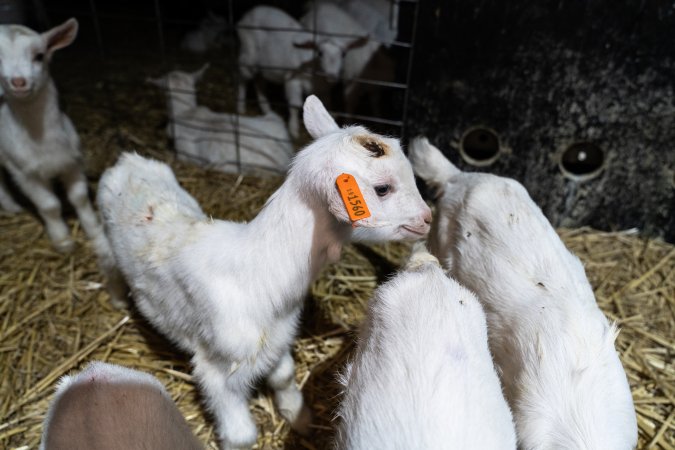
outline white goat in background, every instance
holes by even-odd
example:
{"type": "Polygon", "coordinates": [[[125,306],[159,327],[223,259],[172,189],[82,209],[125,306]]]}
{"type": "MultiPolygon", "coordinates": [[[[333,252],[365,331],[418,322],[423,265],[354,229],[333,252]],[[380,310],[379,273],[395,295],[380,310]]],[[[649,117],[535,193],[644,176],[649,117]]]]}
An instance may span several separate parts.
{"type": "Polygon", "coordinates": [[[400,10],[399,0],[332,0],[338,4],[361,24],[369,33],[371,38],[381,43],[387,48],[396,40],[398,33],[399,10],[400,10]]]}
{"type": "MultiPolygon", "coordinates": [[[[4,166],[24,194],[32,201],[44,223],[48,235],[56,250],[64,253],[74,250],[74,243],[62,215],[60,200],[53,191],[52,182],[56,179],[63,183],[69,201],[74,207],[84,231],[91,240],[102,270],[108,278],[108,287],[114,304],[121,305],[126,293],[123,282],[115,268],[113,257],[103,230],[89,200],[87,181],[81,168],[82,162],[79,137],[69,118],[59,109],[57,91],[48,69],[54,52],[71,44],[77,36],[78,22],[71,19],[41,34],[21,25],[0,25],[0,84],[4,93],[4,101],[0,106],[0,166],[4,166]]],[[[16,212],[21,210],[0,178],[0,205],[5,211],[16,212]]]]}
{"type": "Polygon", "coordinates": [[[636,416],[627,379],[614,345],[617,332],[599,309],[581,263],[565,246],[539,208],[532,200],[523,186],[514,180],[489,174],[461,172],[424,138],[416,138],[409,149],[415,173],[443,195],[436,201],[438,210],[430,238],[431,250],[458,281],[474,292],[485,307],[488,323],[490,347],[500,372],[506,395],[514,414],[520,449],[633,449],[637,442],[636,416]]]}
{"type": "Polygon", "coordinates": [[[280,116],[271,110],[260,116],[239,116],[235,114],[215,112],[204,106],[197,105],[196,92],[196,84],[208,68],[208,64],[194,72],[173,71],[158,79],[148,79],[148,81],[166,90],[169,114],[168,135],[173,139],[178,159],[228,173],[239,172],[239,159],[242,173],[261,175],[285,174],[289,166],[294,153],[292,143],[284,122],[280,116]]]}
{"type": "Polygon", "coordinates": [[[420,238],[428,232],[431,212],[418,193],[412,170],[397,140],[376,135],[359,126],[340,129],[317,98],[311,95],[304,104],[305,127],[316,140],[297,154],[284,184],[271,196],[259,214],[248,224],[214,220],[205,215],[192,197],[179,186],[168,165],[128,153],[100,179],[98,200],[118,264],[129,284],[140,312],[159,330],[192,355],[195,377],[202,389],[206,403],[215,416],[218,435],[225,448],[248,447],[256,441],[257,431],[248,408],[251,384],[264,376],[275,392],[276,403],[283,417],[302,431],[310,418],[294,380],[294,363],[290,352],[307,287],[326,263],[338,261],[342,247],[350,238],[353,230],[367,230],[360,235],[384,240],[420,238]],[[350,173],[359,185],[372,216],[352,223],[335,184],[339,175],[350,173]]]}
{"type": "Polygon", "coordinates": [[[121,449],[130,450],[163,449],[198,450],[204,448],[194,435],[169,394],[157,378],[149,374],[123,367],[94,360],[79,374],[61,378],[44,420],[40,450],[90,450],[121,449]]]}
{"type": "Polygon", "coordinates": [[[415,250],[406,267],[395,277],[377,289],[369,303],[366,319],[362,327],[355,355],[342,376],[344,395],[337,414],[342,418],[337,435],[337,448],[346,450],[395,449],[418,450],[435,449],[462,450],[515,449],[516,439],[511,413],[504,398],[488,347],[486,322],[482,307],[473,294],[443,273],[437,260],[422,247],[415,250]]]}
{"type": "MultiPolygon", "coordinates": [[[[371,36],[361,44],[343,53],[343,62],[339,77],[345,81],[343,95],[348,113],[354,113],[360,96],[367,92],[374,94],[373,102],[377,103],[379,98],[374,88],[352,80],[364,76],[364,71],[372,59],[378,56],[378,67],[372,67],[368,76],[373,76],[384,81],[393,81],[394,77],[393,61],[384,54],[377,54],[383,44],[371,36]]],[[[300,20],[301,24],[308,30],[316,30],[319,35],[325,33],[329,35],[368,36],[370,31],[366,28],[354,17],[335,3],[327,0],[318,0],[309,4],[309,8],[300,20]]],[[[374,112],[379,113],[378,105],[374,105],[374,112]]],[[[368,10],[367,6],[362,12],[368,10]]]]}
{"type": "MultiPolygon", "coordinates": [[[[278,8],[267,6],[257,6],[245,14],[236,25],[240,43],[239,67],[241,78],[239,83],[238,100],[238,111],[244,114],[246,107],[246,87],[249,81],[259,74],[266,80],[278,84],[283,84],[289,110],[289,130],[293,139],[299,136],[299,111],[303,96],[312,92],[312,82],[309,70],[317,52],[321,69],[327,76],[337,79],[341,74],[344,55],[350,50],[366,45],[365,33],[356,38],[350,38],[330,36],[316,36],[316,43],[312,32],[307,32],[297,20],[278,8]]],[[[264,113],[270,110],[269,102],[256,83],[256,90],[260,107],[264,113]]]]}

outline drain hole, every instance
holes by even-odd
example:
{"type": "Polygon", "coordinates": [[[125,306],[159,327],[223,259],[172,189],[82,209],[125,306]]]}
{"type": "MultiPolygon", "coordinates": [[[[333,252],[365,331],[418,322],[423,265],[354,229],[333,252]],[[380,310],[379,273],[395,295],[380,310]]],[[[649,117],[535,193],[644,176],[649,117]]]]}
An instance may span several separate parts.
{"type": "Polygon", "coordinates": [[[587,142],[579,142],[571,145],[564,151],[561,157],[560,164],[561,171],[569,178],[577,180],[586,180],[595,177],[601,172],[604,167],[605,158],[603,150],[597,145],[587,142]]]}
{"type": "Polygon", "coordinates": [[[500,143],[499,138],[496,132],[488,128],[482,127],[476,127],[467,131],[462,138],[460,146],[460,153],[463,159],[468,163],[477,166],[485,166],[491,164],[496,161],[500,154],[500,143]]]}

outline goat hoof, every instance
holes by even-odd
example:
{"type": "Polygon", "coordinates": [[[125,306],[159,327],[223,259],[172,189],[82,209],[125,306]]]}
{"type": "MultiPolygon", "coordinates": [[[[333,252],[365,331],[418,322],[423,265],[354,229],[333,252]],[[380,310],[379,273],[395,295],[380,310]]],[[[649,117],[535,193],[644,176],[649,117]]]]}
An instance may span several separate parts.
{"type": "Polygon", "coordinates": [[[129,306],[127,301],[126,298],[121,298],[117,296],[112,296],[111,294],[110,299],[110,303],[112,307],[119,310],[123,310],[129,306]]]}
{"type": "Polygon", "coordinates": [[[128,290],[126,284],[119,280],[114,281],[109,281],[106,287],[110,298],[110,304],[116,309],[122,310],[129,306],[128,290]]]}
{"type": "Polygon", "coordinates": [[[53,243],[53,245],[56,251],[62,254],[67,254],[72,252],[75,248],[75,243],[71,238],[67,238],[53,243]]]}
{"type": "Polygon", "coordinates": [[[239,422],[238,426],[232,426],[228,433],[226,435],[220,434],[221,450],[250,450],[256,443],[258,435],[258,430],[254,423],[249,417],[245,417],[239,422]]]}
{"type": "Polygon", "coordinates": [[[312,413],[310,409],[304,404],[301,410],[296,418],[291,424],[291,428],[299,434],[303,436],[309,435],[310,431],[310,427],[312,419],[312,413]]]}

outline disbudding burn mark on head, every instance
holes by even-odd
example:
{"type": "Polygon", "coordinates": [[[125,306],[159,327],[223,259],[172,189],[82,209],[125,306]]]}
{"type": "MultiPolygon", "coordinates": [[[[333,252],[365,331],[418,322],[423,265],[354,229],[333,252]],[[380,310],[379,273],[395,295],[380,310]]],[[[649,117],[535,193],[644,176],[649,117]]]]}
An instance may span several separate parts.
{"type": "Polygon", "coordinates": [[[371,153],[371,156],[377,158],[387,155],[389,152],[389,146],[380,140],[376,137],[371,135],[360,135],[355,138],[358,143],[371,153]]]}

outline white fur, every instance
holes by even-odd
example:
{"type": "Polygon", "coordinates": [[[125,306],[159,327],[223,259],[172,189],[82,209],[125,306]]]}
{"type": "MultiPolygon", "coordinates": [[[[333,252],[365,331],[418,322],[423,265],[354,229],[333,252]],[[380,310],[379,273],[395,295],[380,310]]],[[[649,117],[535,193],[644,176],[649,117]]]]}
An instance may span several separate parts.
{"type": "Polygon", "coordinates": [[[339,410],[342,420],[338,430],[337,449],[366,450],[379,448],[412,450],[441,449],[469,450],[480,449],[515,449],[516,437],[510,411],[503,396],[488,348],[485,315],[474,295],[444,274],[437,260],[424,250],[415,252],[404,271],[377,289],[369,305],[367,317],[361,332],[355,356],[342,375],[344,394],[339,410]]]}
{"type": "MultiPolygon", "coordinates": [[[[240,53],[239,57],[240,75],[238,112],[245,113],[246,84],[259,73],[265,80],[278,84],[283,84],[289,108],[289,129],[292,137],[297,138],[299,134],[299,122],[298,111],[301,106],[303,95],[312,92],[312,82],[307,72],[311,63],[315,56],[315,47],[319,54],[321,70],[334,79],[341,75],[343,55],[350,47],[361,45],[361,39],[317,35],[315,43],[313,33],[306,31],[300,23],[280,9],[268,6],[257,6],[245,14],[237,24],[237,30],[240,42],[240,53]],[[261,27],[266,29],[254,29],[245,27],[261,27]]],[[[270,110],[269,102],[256,84],[259,105],[264,113],[270,110]]],[[[347,14],[335,18],[351,20],[347,14]]]]}
{"type": "Polygon", "coordinates": [[[361,24],[369,33],[373,39],[388,47],[396,40],[398,32],[399,4],[399,0],[336,0],[338,4],[361,24]]]}
{"type": "Polygon", "coordinates": [[[151,448],[160,441],[166,441],[168,435],[177,438],[186,450],[200,447],[196,439],[192,434],[168,392],[158,379],[147,373],[99,361],[92,361],[80,373],[60,379],[44,420],[40,450],[48,450],[52,447],[63,448],[58,444],[69,441],[69,448],[107,448],[142,449],[151,448]],[[150,424],[174,425],[171,430],[153,429],[149,430],[142,428],[150,424]],[[134,399],[118,398],[121,392],[134,399]],[[157,439],[155,435],[162,435],[164,439],[157,439]],[[80,423],[81,416],[86,417],[85,421],[80,423]],[[130,402],[138,405],[130,407],[130,402]],[[110,447],[111,442],[115,442],[114,447],[110,447]],[[139,437],[146,440],[133,440],[139,437]]]}
{"type": "Polygon", "coordinates": [[[397,141],[373,134],[358,126],[340,129],[317,98],[312,96],[305,102],[305,121],[316,141],[297,154],[285,182],[270,198],[258,216],[248,224],[214,220],[204,214],[195,200],[180,187],[168,165],[127,153],[101,178],[98,200],[117,261],[131,287],[138,308],[147,319],[181,347],[193,355],[194,374],[202,389],[208,406],[215,416],[218,434],[226,448],[250,446],[255,442],[257,431],[248,409],[249,390],[255,379],[265,377],[275,392],[277,406],[285,418],[300,428],[307,425],[308,416],[294,381],[294,366],[290,351],[304,297],[310,283],[328,261],[338,261],[342,245],[352,236],[352,226],[334,183],[341,173],[350,173],[357,179],[373,217],[356,223],[357,229],[368,228],[377,230],[374,236],[384,239],[416,238],[426,233],[430,212],[417,191],[410,166],[397,141]],[[377,140],[388,146],[388,155],[376,158],[358,142],[365,138],[377,140]],[[395,188],[386,197],[378,197],[373,188],[383,182],[391,183],[395,188]]]}
{"type": "Polygon", "coordinates": [[[382,7],[387,10],[387,1],[373,3],[358,1],[340,3],[340,6],[325,0],[310,3],[310,8],[300,20],[304,27],[310,30],[315,30],[315,18],[318,25],[316,28],[319,33],[340,34],[370,37],[366,42],[345,52],[340,77],[345,81],[343,92],[346,112],[352,114],[356,113],[359,100],[364,96],[369,96],[375,114],[380,114],[379,100],[381,96],[381,87],[359,82],[353,80],[357,78],[367,78],[393,82],[394,76],[394,64],[392,59],[384,53],[382,42],[375,34],[375,19],[380,26],[385,20],[377,8],[382,7]]]}
{"type": "MultiPolygon", "coordinates": [[[[81,168],[81,158],[79,137],[69,118],[59,109],[57,90],[49,74],[48,65],[54,51],[71,44],[77,35],[78,23],[74,18],[41,34],[20,25],[0,25],[0,80],[5,100],[0,106],[0,165],[4,166],[27,197],[33,202],[45,224],[47,233],[56,249],[63,252],[73,251],[74,243],[69,234],[69,229],[62,217],[60,201],[52,189],[52,181],[57,179],[63,183],[69,200],[75,208],[83,229],[92,241],[102,270],[108,277],[111,296],[114,303],[118,304],[123,300],[124,294],[108,243],[98,219],[89,200],[87,182],[81,168]]],[[[0,205],[3,209],[14,212],[20,210],[0,178],[0,205]]]]}
{"type": "Polygon", "coordinates": [[[198,28],[187,33],[181,42],[181,48],[193,53],[202,54],[213,48],[220,47],[222,40],[222,35],[226,28],[227,23],[225,18],[210,12],[207,16],[200,21],[198,28]]]}
{"type": "Polygon", "coordinates": [[[263,115],[254,117],[215,112],[204,106],[197,105],[196,94],[196,83],[200,80],[209,65],[205,65],[196,72],[173,71],[158,79],[149,79],[152,83],[166,90],[170,120],[166,131],[173,139],[178,158],[205,167],[228,173],[239,172],[238,159],[243,173],[260,175],[283,174],[287,171],[294,153],[290,138],[284,122],[280,116],[271,110],[263,115]]]}
{"type": "Polygon", "coordinates": [[[431,249],[459,282],[476,293],[486,310],[491,351],[500,370],[506,396],[514,413],[520,449],[632,449],[637,444],[637,424],[629,386],[614,345],[617,330],[607,320],[598,307],[581,263],[565,246],[522,185],[514,180],[483,173],[464,173],[444,160],[441,152],[419,137],[411,144],[410,157],[417,173],[443,193],[437,202],[438,211],[430,238],[431,249]]]}
{"type": "Polygon", "coordinates": [[[348,79],[357,76],[368,61],[370,55],[381,45],[370,38],[368,31],[354,18],[344,10],[334,3],[323,0],[318,0],[315,2],[311,2],[307,11],[300,20],[303,27],[313,33],[316,29],[318,45],[321,51],[322,70],[334,78],[340,77],[348,79]]]}

